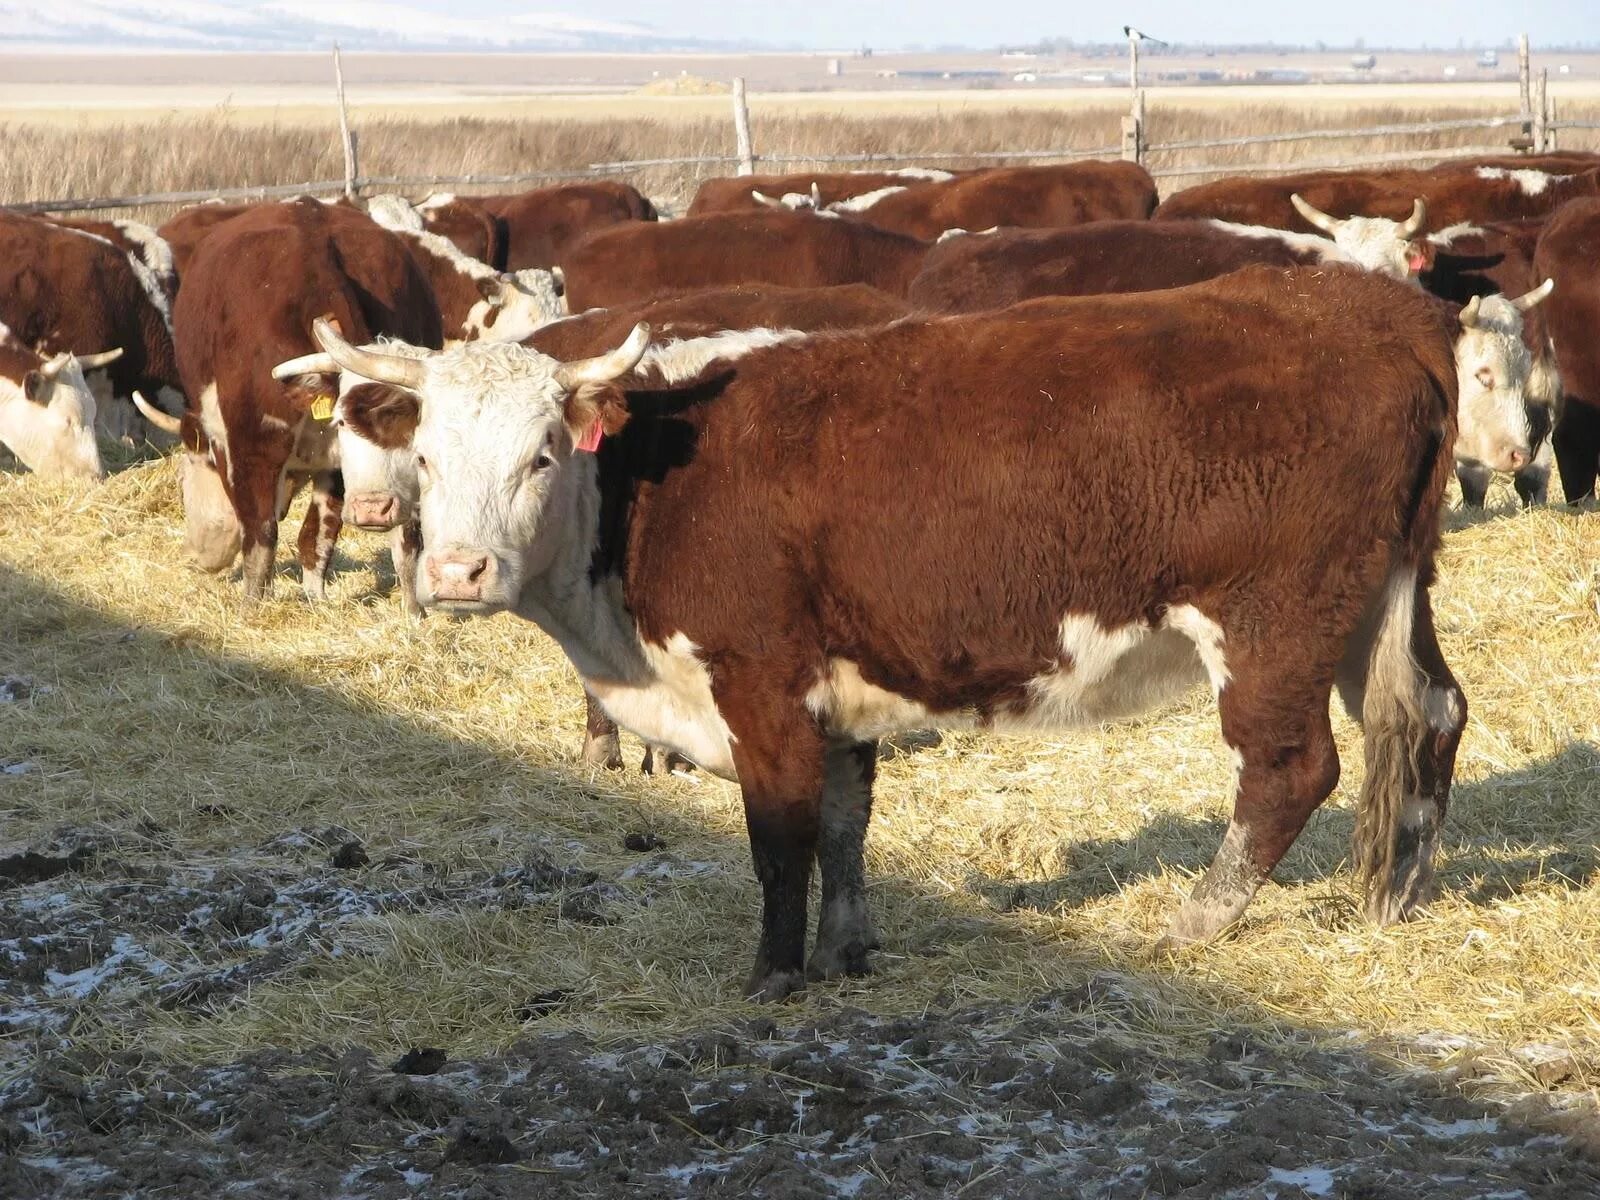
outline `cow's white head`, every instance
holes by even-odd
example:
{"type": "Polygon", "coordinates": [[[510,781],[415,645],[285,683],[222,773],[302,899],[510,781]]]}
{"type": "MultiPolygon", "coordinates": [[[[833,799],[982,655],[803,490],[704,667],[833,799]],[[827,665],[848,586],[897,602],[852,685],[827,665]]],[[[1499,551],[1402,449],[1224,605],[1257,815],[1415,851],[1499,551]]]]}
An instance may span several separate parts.
{"type": "Polygon", "coordinates": [[[514,606],[526,582],[548,569],[574,528],[581,499],[572,459],[580,444],[600,431],[617,432],[628,416],[614,382],[633,371],[649,345],[649,326],[639,325],[613,353],[564,364],[528,348],[505,342],[470,343],[420,357],[357,349],[321,320],[313,328],[318,343],[342,369],[383,388],[352,389],[342,405],[344,421],[353,432],[386,451],[414,451],[424,549],[418,573],[417,596],[420,603],[466,613],[490,613],[514,606]]]}
{"type": "MultiPolygon", "coordinates": [[[[357,432],[346,419],[347,406],[352,402],[380,405],[407,400],[389,395],[395,385],[376,382],[343,369],[327,351],[280,363],[272,373],[280,382],[308,376],[338,376],[338,397],[331,420],[337,437],[339,463],[345,489],[343,516],[346,521],[366,530],[388,530],[414,519],[420,494],[415,455],[409,444],[396,449],[381,447],[357,432]]],[[[367,352],[421,360],[432,351],[395,340],[382,340],[363,347],[367,352]]]]}
{"type": "Polygon", "coordinates": [[[98,406],[77,359],[68,352],[41,360],[16,380],[0,374],[0,439],[24,465],[41,476],[98,480],[106,475],[94,433],[98,406]]]}
{"type": "Polygon", "coordinates": [[[1426,220],[1426,203],[1421,197],[1415,200],[1411,216],[1403,222],[1377,217],[1354,216],[1344,219],[1336,218],[1315,208],[1296,194],[1291,194],[1290,202],[1305,221],[1325,234],[1363,268],[1402,280],[1412,280],[1431,265],[1434,247],[1419,235],[1426,220]]]}
{"type": "Polygon", "coordinates": [[[1457,458],[1479,462],[1494,470],[1512,472],[1527,466],[1534,453],[1535,430],[1530,415],[1529,385],[1533,362],[1523,337],[1523,312],[1542,301],[1553,290],[1553,281],[1549,280],[1525,295],[1512,299],[1497,295],[1473,298],[1460,313],[1461,332],[1455,347],[1459,394],[1457,458]]]}

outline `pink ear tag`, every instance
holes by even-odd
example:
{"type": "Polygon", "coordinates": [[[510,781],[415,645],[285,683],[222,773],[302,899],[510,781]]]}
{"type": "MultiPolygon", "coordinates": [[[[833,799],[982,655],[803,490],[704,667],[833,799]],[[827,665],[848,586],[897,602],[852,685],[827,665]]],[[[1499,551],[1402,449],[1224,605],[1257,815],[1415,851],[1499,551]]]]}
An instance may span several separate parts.
{"type": "Polygon", "coordinates": [[[597,452],[603,437],[603,426],[600,420],[596,419],[575,446],[576,451],[593,453],[597,452]]]}

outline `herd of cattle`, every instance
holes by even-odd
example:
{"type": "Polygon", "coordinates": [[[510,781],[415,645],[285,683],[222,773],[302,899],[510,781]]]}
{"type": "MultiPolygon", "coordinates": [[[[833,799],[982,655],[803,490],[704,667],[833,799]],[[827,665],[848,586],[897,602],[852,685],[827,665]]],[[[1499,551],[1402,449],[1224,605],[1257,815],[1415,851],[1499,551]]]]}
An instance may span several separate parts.
{"type": "Polygon", "coordinates": [[[1335,688],[1367,737],[1354,855],[1375,921],[1400,919],[1426,900],[1466,705],[1434,639],[1428,591],[1450,472],[1478,505],[1494,472],[1510,473],[1525,503],[1543,503],[1553,462],[1569,502],[1593,495],[1600,458],[1600,155],[1565,153],[1387,171],[1221,180],[1159,199],[1150,176],[1134,163],[717,179],[704,183],[685,217],[667,221],[631,186],[595,182],[509,196],[194,206],[161,227],[0,214],[0,442],[38,473],[100,477],[99,437],[179,443],[188,551],[211,572],[242,562],[246,597],[266,595],[290,497],[312,485],[298,550],[306,596],[320,599],[342,523],[390,531],[403,603],[469,615],[512,611],[541,625],[573,660],[590,698],[587,758],[618,766],[616,724],[741,786],[764,906],[751,994],[776,999],[811,979],[863,972],[876,939],[866,912],[863,852],[879,738],[920,728],[1051,729],[1127,716],[1208,679],[1239,771],[1233,819],[1211,866],[1170,925],[1174,941],[1205,939],[1238,917],[1340,774],[1328,709],[1335,688]],[[809,958],[805,896],[820,866],[822,917],[809,958]]]}

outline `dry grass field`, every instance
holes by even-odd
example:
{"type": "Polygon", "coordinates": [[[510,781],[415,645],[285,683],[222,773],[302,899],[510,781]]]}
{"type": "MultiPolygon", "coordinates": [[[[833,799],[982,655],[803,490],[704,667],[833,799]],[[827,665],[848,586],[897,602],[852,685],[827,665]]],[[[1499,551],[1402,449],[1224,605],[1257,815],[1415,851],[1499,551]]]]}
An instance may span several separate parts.
{"type": "MultiPolygon", "coordinates": [[[[1158,956],[1153,941],[1214,850],[1226,819],[1230,768],[1205,694],[1135,723],[1046,740],[950,736],[885,758],[868,846],[871,898],[884,939],[873,978],[815,987],[791,1004],[762,1010],[738,998],[758,905],[736,789],[708,778],[599,773],[578,763],[582,702],[572,669],[540,632],[513,619],[410,622],[400,613],[383,539],[347,532],[328,604],[307,607],[284,553],[274,600],[243,613],[236,579],[202,577],[186,563],[173,463],[134,462],[94,489],[52,484],[0,468],[0,1195],[507,1196],[1042,1197],[1572,1197],[1600,1192],[1600,511],[1559,506],[1522,514],[1500,489],[1485,514],[1451,514],[1435,596],[1442,645],[1471,702],[1434,906],[1406,928],[1367,928],[1345,858],[1362,758],[1355,727],[1336,714],[1344,779],[1239,926],[1214,945],[1158,956]],[[439,1060],[389,1064],[419,1047],[445,1051],[439,1060]]],[[[338,153],[326,130],[240,127],[218,116],[121,129],[6,128],[0,200],[332,176],[338,153]]],[[[374,121],[361,132],[372,172],[562,169],[596,160],[727,150],[725,123],[458,122],[374,121]]],[[[808,152],[945,153],[1109,143],[1120,112],[1101,110],[760,117],[757,144],[808,152]]],[[[1295,128],[1305,110],[1250,106],[1155,113],[1156,139],[1295,128]]],[[[1352,124],[1416,118],[1413,109],[1360,107],[1336,114],[1352,124]]],[[[643,180],[653,194],[682,202],[691,179],[663,173],[643,180]]]]}

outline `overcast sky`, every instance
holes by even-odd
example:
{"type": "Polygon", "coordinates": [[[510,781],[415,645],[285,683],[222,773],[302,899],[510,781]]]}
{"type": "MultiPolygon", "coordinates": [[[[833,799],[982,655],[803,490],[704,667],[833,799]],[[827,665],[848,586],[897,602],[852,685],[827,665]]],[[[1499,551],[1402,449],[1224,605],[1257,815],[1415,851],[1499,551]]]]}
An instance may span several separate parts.
{"type": "MultiPolygon", "coordinates": [[[[1156,37],[1213,42],[1349,43],[1360,36],[1370,45],[1454,46],[1458,40],[1496,44],[1527,30],[1536,45],[1600,40],[1600,0],[1521,0],[1517,3],[1471,0],[1121,0],[1111,3],[1076,0],[925,0],[902,3],[847,0],[599,0],[586,6],[547,0],[540,7],[591,17],[638,21],[691,37],[803,45],[812,48],[957,43],[983,47],[1053,36],[1089,41],[1114,40],[1127,22],[1156,37]]],[[[477,14],[490,7],[524,11],[535,6],[499,0],[493,5],[467,5],[477,14]]],[[[429,8],[462,10],[458,0],[424,0],[429,8]]]]}

